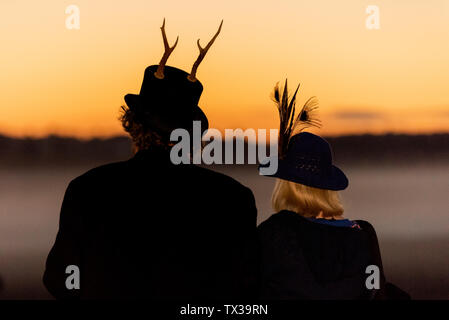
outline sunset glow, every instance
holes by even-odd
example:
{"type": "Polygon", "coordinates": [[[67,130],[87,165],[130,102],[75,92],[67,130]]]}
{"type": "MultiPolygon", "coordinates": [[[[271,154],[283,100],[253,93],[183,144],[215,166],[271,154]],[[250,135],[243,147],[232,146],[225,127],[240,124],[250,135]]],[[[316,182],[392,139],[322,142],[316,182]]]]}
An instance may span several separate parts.
{"type": "Polygon", "coordinates": [[[198,53],[196,41],[199,37],[204,46],[224,18],[223,30],[199,68],[197,76],[205,87],[199,105],[208,116],[211,128],[276,128],[278,119],[270,94],[276,82],[288,78],[292,91],[299,81],[301,85],[298,102],[302,104],[312,95],[318,97],[323,128],[319,132],[328,135],[395,132],[414,133],[449,132],[449,1],[441,0],[423,1],[374,1],[380,10],[380,30],[368,30],[365,26],[367,1],[201,1],[98,1],[76,0],[72,2],[51,0],[35,1],[17,1],[3,0],[0,5],[1,41],[2,45],[0,83],[2,90],[1,99],[0,134],[42,136],[52,133],[82,137],[117,135],[123,132],[117,119],[124,94],[139,92],[145,67],[159,62],[163,49],[160,27],[165,16],[167,36],[171,44],[179,34],[179,43],[167,64],[189,71],[198,53]],[[66,7],[75,3],[80,9],[80,30],[68,30],[65,25],[66,7]]]}

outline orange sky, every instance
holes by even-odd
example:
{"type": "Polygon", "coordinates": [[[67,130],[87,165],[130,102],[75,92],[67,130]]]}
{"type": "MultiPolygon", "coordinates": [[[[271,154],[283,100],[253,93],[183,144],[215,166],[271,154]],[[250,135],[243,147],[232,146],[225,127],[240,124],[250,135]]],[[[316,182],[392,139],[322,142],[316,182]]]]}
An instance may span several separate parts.
{"type": "Polygon", "coordinates": [[[160,27],[164,16],[170,44],[179,35],[179,43],[169,60],[169,64],[189,71],[197,55],[196,39],[200,37],[204,46],[216,30],[221,19],[224,23],[222,32],[202,63],[197,74],[205,89],[199,104],[209,117],[210,125],[216,128],[277,128],[277,110],[269,97],[275,83],[288,77],[291,86],[301,81],[299,103],[304,103],[309,96],[316,95],[320,102],[320,113],[323,123],[322,134],[402,132],[449,132],[449,0],[341,1],[261,1],[131,1],[42,0],[38,1],[2,0],[0,4],[0,40],[2,44],[0,82],[0,132],[18,136],[29,135],[40,136],[52,133],[84,137],[114,135],[122,132],[117,117],[125,93],[139,93],[144,68],[159,61],[163,51],[160,27]],[[368,30],[365,26],[365,7],[371,3],[380,7],[380,30],[368,30]],[[65,26],[65,7],[75,3],[80,9],[80,30],[68,30],[65,26]]]}

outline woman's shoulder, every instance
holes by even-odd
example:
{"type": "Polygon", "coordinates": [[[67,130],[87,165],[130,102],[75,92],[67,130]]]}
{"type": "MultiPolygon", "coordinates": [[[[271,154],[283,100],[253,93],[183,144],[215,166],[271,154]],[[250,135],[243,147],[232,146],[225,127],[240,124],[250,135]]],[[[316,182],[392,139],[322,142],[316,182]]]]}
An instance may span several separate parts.
{"type": "Polygon", "coordinates": [[[265,228],[272,225],[279,224],[284,224],[292,221],[293,220],[297,220],[299,215],[290,211],[284,210],[281,211],[273,214],[259,225],[259,228],[265,228]]]}
{"type": "Polygon", "coordinates": [[[291,251],[297,248],[298,232],[303,229],[300,219],[297,214],[287,211],[281,211],[273,214],[258,226],[257,231],[257,236],[259,243],[264,250],[270,250],[270,248],[276,251],[281,250],[291,251]]]}
{"type": "Polygon", "coordinates": [[[287,234],[299,231],[309,233],[317,233],[321,234],[325,233],[329,233],[333,235],[339,234],[366,234],[370,238],[377,239],[376,232],[372,224],[364,220],[337,220],[325,223],[306,218],[294,212],[285,210],[272,214],[269,218],[262,222],[258,227],[258,234],[267,236],[271,234],[282,233],[287,234]]]}
{"type": "Polygon", "coordinates": [[[360,227],[363,230],[375,232],[375,230],[373,226],[370,222],[363,220],[354,220],[360,227]]]}
{"type": "MultiPolygon", "coordinates": [[[[332,227],[333,225],[326,223],[318,223],[302,216],[296,213],[287,210],[283,210],[273,214],[267,219],[261,223],[258,227],[259,230],[262,230],[285,227],[286,228],[290,228],[296,225],[307,225],[314,226],[319,225],[332,227]]],[[[348,220],[346,219],[342,221],[340,220],[335,220],[335,222],[340,222],[335,225],[340,226],[346,226],[346,224],[349,224],[358,228],[343,228],[346,229],[360,229],[365,231],[371,234],[376,234],[375,230],[372,224],[367,221],[363,220],[348,220]]],[[[323,219],[316,219],[319,220],[325,220],[323,219]]]]}
{"type": "Polygon", "coordinates": [[[376,241],[377,241],[377,235],[375,229],[373,225],[367,221],[363,220],[355,220],[355,222],[359,225],[361,230],[362,230],[372,238],[376,241]]]}
{"type": "Polygon", "coordinates": [[[271,216],[261,223],[259,224],[258,229],[259,234],[269,233],[276,232],[281,231],[279,230],[285,231],[288,229],[290,229],[298,223],[298,215],[294,213],[289,211],[284,210],[277,213],[272,214],[271,216]]]}

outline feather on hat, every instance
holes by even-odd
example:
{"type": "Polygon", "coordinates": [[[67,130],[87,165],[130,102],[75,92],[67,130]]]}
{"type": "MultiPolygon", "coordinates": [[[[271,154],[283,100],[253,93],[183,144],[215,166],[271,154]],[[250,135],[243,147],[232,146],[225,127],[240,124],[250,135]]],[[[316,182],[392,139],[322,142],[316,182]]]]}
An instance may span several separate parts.
{"type": "Polygon", "coordinates": [[[296,118],[295,117],[296,98],[300,86],[299,83],[292,97],[289,100],[288,91],[288,83],[286,78],[283,89],[279,88],[279,83],[277,83],[274,89],[272,99],[276,103],[279,113],[280,126],[279,129],[279,137],[278,146],[280,159],[284,158],[287,152],[288,145],[291,137],[307,128],[312,126],[317,127],[321,127],[321,121],[316,116],[316,110],[318,107],[318,101],[316,97],[312,97],[308,99],[300,111],[296,118]]]}

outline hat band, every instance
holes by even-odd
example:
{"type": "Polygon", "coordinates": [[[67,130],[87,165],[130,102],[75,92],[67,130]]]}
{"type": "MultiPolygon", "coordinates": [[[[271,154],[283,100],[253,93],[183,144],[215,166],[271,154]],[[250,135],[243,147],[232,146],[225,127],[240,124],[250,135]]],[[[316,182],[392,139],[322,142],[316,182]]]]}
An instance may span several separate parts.
{"type": "Polygon", "coordinates": [[[304,170],[316,174],[328,174],[331,170],[331,165],[322,160],[320,157],[311,156],[307,156],[301,155],[303,156],[297,156],[292,159],[287,161],[291,163],[292,167],[299,170],[304,170]]]}

